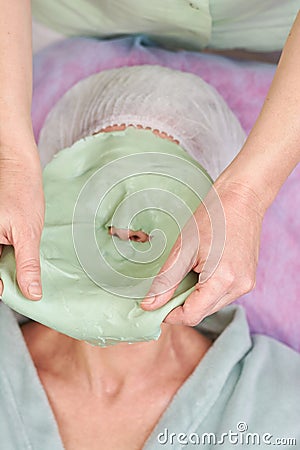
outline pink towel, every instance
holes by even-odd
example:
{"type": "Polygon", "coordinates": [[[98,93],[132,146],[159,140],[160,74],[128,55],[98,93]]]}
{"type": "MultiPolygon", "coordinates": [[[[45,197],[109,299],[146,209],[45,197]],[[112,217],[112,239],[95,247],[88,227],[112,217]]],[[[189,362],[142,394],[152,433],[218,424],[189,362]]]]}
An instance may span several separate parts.
{"type": "MultiPolygon", "coordinates": [[[[34,59],[34,89],[32,115],[35,134],[37,138],[48,112],[62,95],[73,85],[83,78],[103,70],[126,66],[149,64],[156,64],[196,74],[215,87],[238,117],[246,132],[250,131],[258,115],[275,71],[275,66],[261,63],[234,61],[218,56],[183,51],[173,52],[152,46],[142,37],[128,38],[104,41],[85,38],[73,38],[58,43],[37,54],[34,59]]],[[[300,167],[298,166],[287,180],[273,204],[268,210],[264,220],[261,241],[261,247],[256,288],[250,293],[238,300],[246,309],[252,331],[268,335],[281,341],[300,351],[300,242],[299,238],[300,222],[300,167]]]]}

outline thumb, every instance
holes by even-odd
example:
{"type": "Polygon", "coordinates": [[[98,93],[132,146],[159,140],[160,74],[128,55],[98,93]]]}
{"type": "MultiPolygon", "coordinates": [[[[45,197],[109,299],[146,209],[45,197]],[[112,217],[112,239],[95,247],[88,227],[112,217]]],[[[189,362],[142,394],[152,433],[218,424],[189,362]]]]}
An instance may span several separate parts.
{"type": "Polygon", "coordinates": [[[34,300],[39,300],[42,296],[42,292],[40,270],[39,240],[40,239],[31,239],[21,243],[17,242],[14,246],[15,252],[16,264],[17,278],[18,284],[23,295],[29,299],[34,300]]]}
{"type": "Polygon", "coordinates": [[[146,310],[151,310],[159,308],[168,302],[172,297],[181,281],[194,266],[198,252],[197,238],[199,234],[194,231],[191,235],[190,227],[185,227],[177,239],[169,255],[167,260],[155,278],[145,299],[141,302],[140,306],[146,310]]]}

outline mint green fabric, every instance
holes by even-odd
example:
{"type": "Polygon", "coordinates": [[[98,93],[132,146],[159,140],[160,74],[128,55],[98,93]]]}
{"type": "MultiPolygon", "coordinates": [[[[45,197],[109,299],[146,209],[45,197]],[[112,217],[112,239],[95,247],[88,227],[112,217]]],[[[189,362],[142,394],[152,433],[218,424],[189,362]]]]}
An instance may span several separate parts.
{"type": "Polygon", "coordinates": [[[157,339],[160,333],[160,323],[173,308],[183,303],[195,285],[197,278],[194,272],[189,273],[180,284],[172,300],[158,310],[146,312],[138,306],[147,293],[155,276],[160,270],[181,230],[210,188],[212,183],[205,170],[180,147],[174,143],[156,136],[150,131],[129,128],[122,132],[102,133],[82,139],[69,148],[60,151],[46,167],[43,174],[46,209],[45,225],[41,242],[41,261],[43,296],[42,301],[34,302],[23,297],[17,285],[14,253],[11,247],[5,247],[0,262],[0,275],[4,284],[3,301],[18,312],[72,337],[98,345],[107,345],[122,341],[139,341],[157,339]],[[124,241],[110,235],[109,226],[135,230],[141,230],[150,235],[150,242],[124,241]]]}
{"type": "Polygon", "coordinates": [[[300,6],[299,0],[250,0],[154,0],[150,2],[146,0],[135,1],[131,0],[32,0],[32,8],[35,19],[49,27],[67,36],[79,35],[101,37],[108,37],[131,34],[145,34],[163,45],[179,48],[199,50],[207,46],[212,48],[225,49],[239,48],[255,51],[273,51],[282,49],[286,38],[298,11],[300,6]]]}
{"type": "MultiPolygon", "coordinates": [[[[206,319],[195,328],[200,332],[204,333],[216,340],[193,373],[179,389],[152,432],[143,450],[153,450],[164,449],[173,450],[202,448],[247,449],[261,449],[279,448],[274,441],[278,438],[295,438],[297,444],[281,445],[286,449],[296,449],[300,439],[300,413],[299,390],[300,354],[266,336],[257,335],[251,338],[243,310],[239,307],[230,307],[206,319]],[[204,433],[214,433],[219,441],[223,434],[231,431],[238,434],[231,439],[245,439],[249,433],[256,433],[260,438],[260,445],[250,437],[247,445],[230,443],[229,438],[225,436],[223,444],[214,445],[206,439],[206,444],[194,445],[178,433],[184,433],[195,441],[195,433],[201,437],[204,433]],[[244,432],[238,432],[237,426],[242,422],[249,428],[244,432]],[[262,439],[265,434],[270,435],[268,443],[263,443],[262,439]],[[171,444],[171,432],[176,434],[171,444]]],[[[54,416],[21,332],[13,312],[5,305],[0,303],[0,421],[1,449],[6,450],[64,450],[54,416]]],[[[120,443],[122,438],[122,431],[120,431],[120,443]]]]}
{"type": "Polygon", "coordinates": [[[69,0],[65,1],[55,0],[32,0],[32,6],[33,14],[36,20],[67,36],[75,36],[79,35],[103,37],[133,34],[147,34],[159,42],[171,45],[198,49],[208,43],[211,32],[211,19],[208,0],[195,0],[191,2],[180,0],[154,0],[150,1],[142,0],[137,1],[131,0],[69,0]]]}
{"type": "Polygon", "coordinates": [[[210,10],[213,22],[211,38],[209,44],[210,48],[223,49],[237,48],[252,51],[265,52],[280,51],[283,47],[300,7],[300,0],[294,0],[284,1],[280,0],[210,0],[210,10]]]}

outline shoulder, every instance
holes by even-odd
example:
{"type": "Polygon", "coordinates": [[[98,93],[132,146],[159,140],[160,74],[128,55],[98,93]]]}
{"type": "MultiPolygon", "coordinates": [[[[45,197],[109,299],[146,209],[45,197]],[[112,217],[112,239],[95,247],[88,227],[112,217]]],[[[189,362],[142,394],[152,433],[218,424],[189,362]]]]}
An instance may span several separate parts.
{"type": "Polygon", "coordinates": [[[294,435],[297,431],[297,437],[300,437],[299,422],[300,424],[300,354],[287,346],[266,336],[260,335],[254,335],[252,338],[253,345],[249,351],[240,362],[240,373],[235,386],[232,398],[240,405],[241,420],[245,412],[250,424],[259,424],[259,429],[265,429],[265,432],[280,433],[284,435],[294,435]]]}
{"type": "Polygon", "coordinates": [[[243,373],[260,373],[261,375],[260,381],[261,383],[270,376],[274,383],[282,382],[293,379],[298,382],[293,386],[289,386],[290,389],[299,389],[300,371],[300,354],[286,345],[272,338],[262,335],[252,335],[252,342],[253,344],[250,352],[245,355],[243,363],[243,373]]]}

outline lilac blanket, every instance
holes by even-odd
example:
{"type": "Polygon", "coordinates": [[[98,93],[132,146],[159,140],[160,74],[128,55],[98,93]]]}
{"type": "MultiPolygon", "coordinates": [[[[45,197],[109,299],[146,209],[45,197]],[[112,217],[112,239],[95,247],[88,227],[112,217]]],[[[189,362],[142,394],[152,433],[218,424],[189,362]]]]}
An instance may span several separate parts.
{"type": "MultiPolygon", "coordinates": [[[[62,95],[73,85],[80,80],[99,71],[125,66],[148,64],[156,64],[196,74],[200,76],[216,88],[237,116],[248,134],[259,112],[275,71],[275,66],[261,63],[233,61],[223,57],[182,51],[173,52],[150,46],[142,37],[132,37],[110,41],[101,41],[84,38],[68,39],[46,49],[34,57],[34,89],[32,115],[35,134],[37,138],[48,112],[62,95]]],[[[252,331],[272,336],[300,351],[300,241],[299,237],[300,223],[300,167],[298,166],[286,182],[275,201],[266,214],[262,232],[260,258],[258,267],[256,288],[250,293],[238,300],[246,308],[252,331]]]]}

